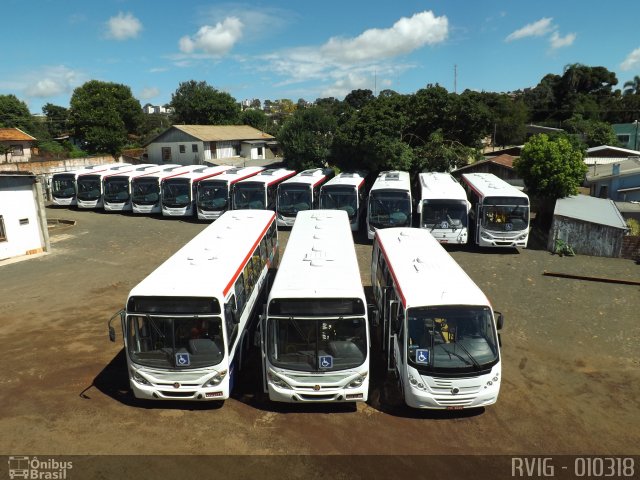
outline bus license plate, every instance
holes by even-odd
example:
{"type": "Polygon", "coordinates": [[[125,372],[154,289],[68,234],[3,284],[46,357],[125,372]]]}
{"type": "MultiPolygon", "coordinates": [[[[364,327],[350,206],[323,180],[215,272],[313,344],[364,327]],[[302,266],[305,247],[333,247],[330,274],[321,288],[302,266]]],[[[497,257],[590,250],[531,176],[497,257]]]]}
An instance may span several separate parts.
{"type": "Polygon", "coordinates": [[[449,406],[445,408],[448,410],[462,410],[465,408],[462,406],[449,406]]]}

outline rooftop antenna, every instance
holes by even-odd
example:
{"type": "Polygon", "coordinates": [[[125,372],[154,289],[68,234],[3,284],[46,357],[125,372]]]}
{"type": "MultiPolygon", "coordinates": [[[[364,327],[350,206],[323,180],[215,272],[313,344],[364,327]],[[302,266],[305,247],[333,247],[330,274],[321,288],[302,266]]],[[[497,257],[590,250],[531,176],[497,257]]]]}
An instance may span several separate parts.
{"type": "Polygon", "coordinates": [[[457,93],[457,64],[454,64],[454,93],[457,93]]]}

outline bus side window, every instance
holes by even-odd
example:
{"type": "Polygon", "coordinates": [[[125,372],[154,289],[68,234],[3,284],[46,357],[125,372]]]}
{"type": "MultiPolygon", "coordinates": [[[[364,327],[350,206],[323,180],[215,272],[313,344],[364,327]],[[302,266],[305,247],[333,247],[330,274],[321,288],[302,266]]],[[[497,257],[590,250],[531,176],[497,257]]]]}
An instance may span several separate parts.
{"type": "Polygon", "coordinates": [[[236,308],[235,297],[236,296],[232,295],[227,303],[225,303],[224,312],[225,310],[225,323],[227,331],[228,345],[229,352],[237,336],[238,332],[238,324],[240,315],[238,313],[236,308]]]}
{"type": "Polygon", "coordinates": [[[239,316],[242,312],[246,301],[246,292],[244,279],[244,275],[240,275],[235,283],[234,289],[237,301],[237,310],[239,316]]]}
{"type": "Polygon", "coordinates": [[[267,187],[267,204],[265,208],[265,209],[270,210],[275,210],[276,196],[276,185],[272,185],[267,187]]]}

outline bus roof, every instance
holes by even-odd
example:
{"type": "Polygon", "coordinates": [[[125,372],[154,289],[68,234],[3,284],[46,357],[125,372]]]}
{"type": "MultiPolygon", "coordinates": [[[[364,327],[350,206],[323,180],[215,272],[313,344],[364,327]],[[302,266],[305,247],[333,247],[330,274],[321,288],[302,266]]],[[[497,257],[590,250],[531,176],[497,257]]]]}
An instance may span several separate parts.
{"type": "Polygon", "coordinates": [[[190,171],[183,172],[173,176],[167,177],[169,179],[187,179],[193,182],[197,182],[206,178],[214,176],[219,175],[232,168],[232,167],[227,165],[215,166],[207,166],[199,165],[198,167],[190,171]]]}
{"type": "Polygon", "coordinates": [[[526,194],[516,187],[510,184],[493,174],[487,173],[471,173],[467,174],[462,174],[462,180],[482,198],[489,197],[512,197],[529,198],[526,194]]]}
{"type": "Polygon", "coordinates": [[[157,172],[161,170],[162,166],[155,164],[142,164],[140,165],[134,165],[135,169],[121,173],[121,174],[117,173],[113,175],[109,175],[108,178],[120,177],[132,179],[138,177],[152,174],[157,172]]]}
{"type": "Polygon", "coordinates": [[[78,175],[78,178],[91,175],[95,175],[100,177],[102,179],[109,176],[113,175],[117,175],[131,171],[135,169],[135,166],[128,164],[119,164],[119,165],[109,168],[105,170],[91,171],[83,172],[78,175]]]}
{"type": "Polygon", "coordinates": [[[292,170],[288,170],[284,168],[280,168],[276,169],[270,169],[264,170],[257,174],[247,179],[237,182],[240,184],[252,182],[261,183],[269,185],[283,181],[295,175],[296,171],[292,170]]]}
{"type": "MultiPolygon", "coordinates": [[[[146,174],[140,177],[153,178],[157,179],[159,181],[166,178],[182,174],[183,173],[192,171],[195,167],[192,165],[187,165],[168,164],[160,166],[161,170],[146,174]]],[[[132,180],[135,181],[138,177],[136,177],[132,180]]]]}
{"type": "Polygon", "coordinates": [[[228,211],[202,231],[151,273],[130,291],[130,296],[209,297],[223,300],[239,275],[264,234],[275,220],[275,212],[263,210],[242,210],[240,211],[228,211]]]}
{"type": "Polygon", "coordinates": [[[253,176],[265,170],[265,167],[249,166],[251,167],[237,167],[231,168],[216,177],[215,180],[222,180],[228,182],[232,184],[242,180],[253,176]]]}
{"type": "Polygon", "coordinates": [[[434,172],[425,172],[418,175],[420,183],[421,195],[421,200],[447,199],[460,200],[466,201],[467,197],[465,190],[455,178],[450,173],[434,172]]]}
{"type": "Polygon", "coordinates": [[[314,186],[327,180],[330,175],[332,171],[327,171],[327,169],[319,168],[315,168],[302,171],[282,182],[280,185],[293,184],[297,184],[310,185],[314,186]]]}
{"type": "Polygon", "coordinates": [[[324,189],[325,187],[338,186],[353,186],[357,188],[361,188],[364,184],[366,179],[365,175],[359,172],[342,172],[336,176],[325,183],[321,188],[324,189]]]}
{"type": "Polygon", "coordinates": [[[404,171],[384,171],[379,174],[372,186],[371,191],[388,189],[389,190],[404,190],[410,192],[411,190],[409,173],[404,171]]]}
{"type": "Polygon", "coordinates": [[[365,298],[350,225],[347,212],[335,210],[307,210],[298,212],[270,292],[270,298],[305,298],[309,297],[328,298],[365,298]]]}
{"type": "Polygon", "coordinates": [[[490,306],[490,302],[482,291],[427,229],[407,228],[388,228],[377,230],[374,242],[378,243],[387,261],[390,273],[393,277],[403,304],[407,308],[443,305],[483,305],[490,306]]]}

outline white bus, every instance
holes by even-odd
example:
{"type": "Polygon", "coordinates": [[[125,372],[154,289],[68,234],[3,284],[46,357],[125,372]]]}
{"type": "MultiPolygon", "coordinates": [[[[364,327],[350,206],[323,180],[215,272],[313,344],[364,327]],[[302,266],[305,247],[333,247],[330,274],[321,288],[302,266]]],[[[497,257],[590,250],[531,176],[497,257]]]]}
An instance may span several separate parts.
{"type": "Polygon", "coordinates": [[[265,390],[272,401],[291,402],[343,402],[366,401],[368,396],[370,347],[367,305],[347,213],[336,210],[307,210],[299,213],[292,229],[260,323],[265,390]]]}
{"type": "Polygon", "coordinates": [[[321,186],[320,197],[320,209],[331,209],[344,210],[348,214],[352,231],[358,231],[363,221],[363,216],[366,205],[366,188],[365,186],[366,174],[357,172],[342,172],[321,186]]]}
{"type": "Polygon", "coordinates": [[[226,165],[208,167],[204,166],[197,168],[190,172],[165,178],[161,182],[161,194],[162,216],[193,216],[196,211],[196,187],[199,181],[219,175],[232,168],[232,166],[226,165]]]}
{"type": "Polygon", "coordinates": [[[260,167],[249,166],[245,167],[232,168],[213,178],[200,181],[197,186],[197,215],[199,220],[215,220],[221,216],[225,211],[230,210],[233,189],[236,183],[259,173],[266,168],[260,167]]]}
{"type": "Polygon", "coordinates": [[[94,172],[87,172],[79,174],[77,178],[77,206],[81,209],[97,209],[103,207],[103,181],[110,175],[122,174],[134,170],[135,166],[128,164],[118,164],[105,170],[94,172]]]}
{"type": "Polygon", "coordinates": [[[377,310],[374,314],[387,356],[387,368],[396,374],[405,403],[411,407],[430,409],[458,409],[487,406],[497,401],[501,379],[501,367],[500,342],[498,332],[503,324],[502,314],[493,311],[490,302],[480,289],[432,235],[426,229],[395,228],[377,231],[373,245],[371,271],[373,296],[377,310]]]}
{"type": "Polygon", "coordinates": [[[305,170],[286,180],[279,184],[277,191],[277,196],[276,209],[278,226],[289,227],[293,226],[298,212],[307,210],[318,209],[319,207],[320,189],[323,184],[334,176],[333,170],[324,168],[316,168],[305,170]]]}
{"type": "Polygon", "coordinates": [[[412,223],[412,201],[410,177],[408,172],[400,171],[384,171],[379,174],[371,188],[368,199],[367,226],[367,235],[369,240],[373,239],[376,230],[391,227],[410,227],[412,223]]]}
{"type": "Polygon", "coordinates": [[[131,185],[132,197],[132,210],[134,214],[162,214],[160,199],[161,197],[161,181],[166,178],[189,172],[202,166],[196,165],[163,164],[161,171],[143,176],[134,178],[131,185]]]}
{"type": "Polygon", "coordinates": [[[526,248],[528,240],[530,207],[529,198],[525,193],[496,176],[488,173],[462,174],[462,184],[466,191],[470,205],[470,222],[475,243],[483,247],[521,247],[526,248]]]}
{"type": "Polygon", "coordinates": [[[114,320],[120,317],[131,388],[136,398],[163,400],[223,400],[228,398],[233,388],[234,379],[253,340],[249,332],[250,327],[255,328],[256,308],[265,302],[268,271],[278,264],[278,244],[276,220],[274,212],[249,210],[240,212],[227,212],[197,235],[131,290],[125,308],[111,318],[108,323],[110,340],[115,341],[114,320]]]}
{"type": "Polygon", "coordinates": [[[96,173],[116,165],[112,165],[103,165],[87,166],[79,169],[68,171],[53,173],[51,179],[52,200],[54,205],[65,206],[77,206],[77,179],[80,174],[87,173],[96,173]]]}
{"type": "Polygon", "coordinates": [[[156,164],[143,164],[141,165],[136,165],[134,170],[113,175],[106,177],[103,181],[103,206],[105,211],[132,211],[131,192],[132,180],[142,176],[159,172],[163,167],[156,164]]]}
{"type": "Polygon", "coordinates": [[[296,171],[280,168],[265,170],[254,176],[236,183],[233,193],[232,200],[232,207],[234,210],[247,209],[257,209],[276,210],[276,206],[277,188],[280,183],[295,175],[296,171]]]}
{"type": "Polygon", "coordinates": [[[419,219],[419,227],[427,229],[440,243],[459,244],[466,244],[468,239],[468,226],[469,204],[465,190],[455,178],[448,173],[435,172],[419,173],[418,177],[420,192],[420,198],[417,208],[419,219]]]}

